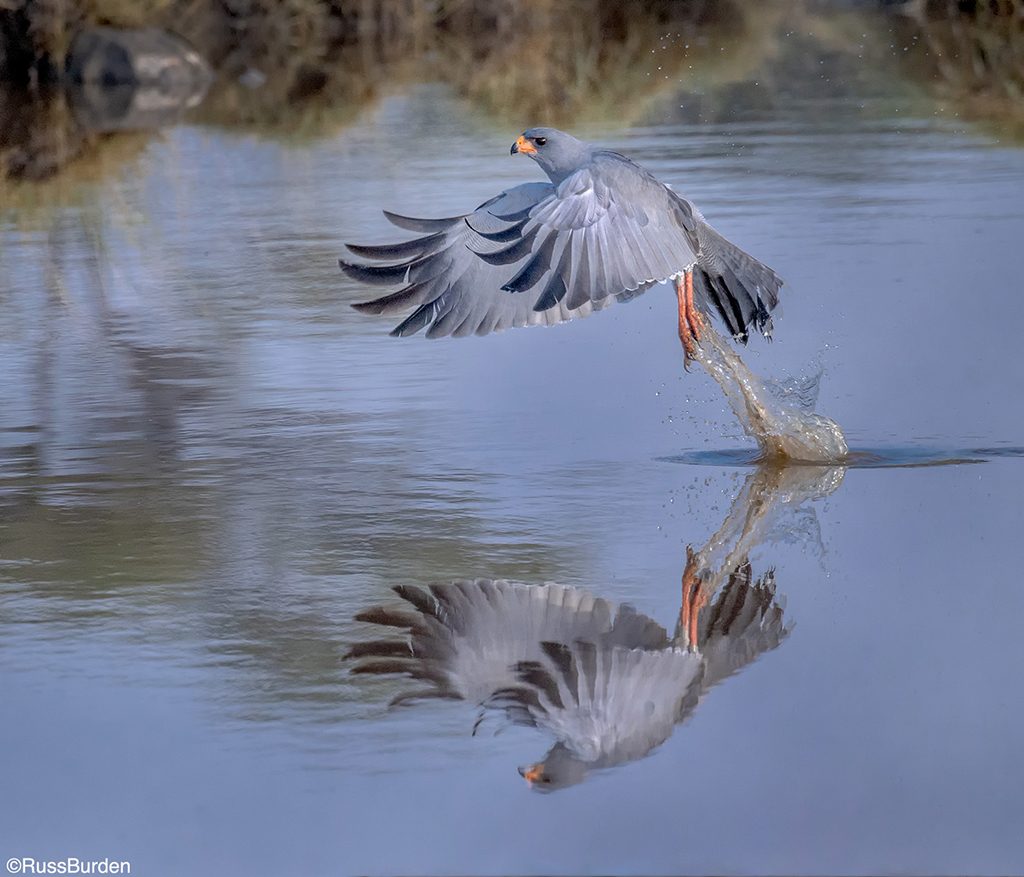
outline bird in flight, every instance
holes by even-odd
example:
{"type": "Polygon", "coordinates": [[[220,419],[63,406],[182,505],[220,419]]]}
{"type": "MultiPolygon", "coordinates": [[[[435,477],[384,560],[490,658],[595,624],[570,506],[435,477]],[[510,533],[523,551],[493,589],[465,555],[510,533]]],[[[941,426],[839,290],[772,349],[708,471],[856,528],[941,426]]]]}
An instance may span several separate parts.
{"type": "Polygon", "coordinates": [[[546,172],[550,182],[530,182],[508,189],[468,213],[441,219],[418,219],[384,211],[391,223],[421,236],[393,245],[346,245],[361,261],[340,260],[342,271],[357,282],[400,289],[353,306],[362,313],[391,315],[411,311],[390,334],[405,337],[426,328],[427,337],[482,335],[512,327],[555,324],[592,313],[615,301],[629,301],[658,283],[673,280],[678,300],[678,330],[688,363],[694,358],[707,315],[715,312],[737,341],[746,343],[751,325],[770,339],[772,316],[782,282],[775,272],[714,231],[694,205],[626,156],[582,141],[557,129],[540,127],[527,130],[511,146],[511,153],[530,156],[546,172]]]}
{"type": "Polygon", "coordinates": [[[404,584],[393,588],[404,603],[399,607],[378,606],[359,613],[357,620],[400,631],[400,637],[375,639],[355,644],[348,653],[355,674],[407,676],[423,684],[397,694],[392,705],[439,698],[467,701],[481,710],[473,734],[491,714],[509,723],[545,731],[556,741],[543,760],[518,770],[536,791],[552,791],[579,783],[595,772],[644,758],[669,738],[677,726],[688,719],[710,689],[781,644],[789,632],[771,573],[753,580],[750,563],[744,561],[731,575],[713,604],[707,605],[706,593],[689,622],[681,611],[678,632],[672,636],[658,623],[627,605],[617,605],[583,589],[555,584],[533,585],[503,581],[475,580],[433,585],[426,589],[404,584]]]}

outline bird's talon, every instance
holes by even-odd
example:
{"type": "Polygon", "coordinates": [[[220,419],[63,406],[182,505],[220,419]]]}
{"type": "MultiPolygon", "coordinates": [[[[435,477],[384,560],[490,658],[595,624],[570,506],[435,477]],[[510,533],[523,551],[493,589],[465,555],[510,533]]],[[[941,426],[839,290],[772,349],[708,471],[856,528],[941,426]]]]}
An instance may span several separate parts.
{"type": "Polygon", "coordinates": [[[690,334],[681,338],[684,350],[684,366],[688,372],[691,364],[697,359],[698,345],[694,336],[690,334]]]}

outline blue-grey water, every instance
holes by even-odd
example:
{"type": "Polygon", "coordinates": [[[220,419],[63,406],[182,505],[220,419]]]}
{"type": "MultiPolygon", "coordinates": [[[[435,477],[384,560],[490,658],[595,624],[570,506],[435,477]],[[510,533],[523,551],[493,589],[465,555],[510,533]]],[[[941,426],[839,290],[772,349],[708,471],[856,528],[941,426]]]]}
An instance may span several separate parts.
{"type": "Polygon", "coordinates": [[[515,769],[542,757],[552,740],[529,728],[472,734],[474,707],[441,701],[387,711],[402,682],[349,675],[344,651],[373,633],[352,616],[389,598],[391,586],[473,577],[562,582],[635,607],[673,629],[687,545],[702,546],[723,523],[750,469],[722,453],[749,446],[708,377],[683,371],[672,292],[665,288],[576,324],[456,341],[397,340],[347,306],[363,294],[336,271],[344,241],[379,242],[394,236],[378,210],[449,216],[539,172],[507,149],[515,134],[434,85],[387,96],[338,133],[301,145],[185,123],[167,130],[115,173],[56,206],[0,208],[0,855],[128,859],[137,874],[1021,872],[1024,868],[1024,766],[1021,747],[1024,596],[1016,553],[1024,526],[1024,437],[1021,268],[1024,152],[948,115],[915,114],[897,99],[779,97],[773,106],[720,122],[591,127],[584,133],[632,155],[694,200],[723,232],[774,266],[787,281],[773,344],[753,340],[743,358],[768,377],[820,377],[818,409],[842,423],[852,448],[914,462],[973,457],[974,464],[849,469],[831,494],[780,514],[749,551],[755,575],[773,568],[793,632],[781,645],[711,691],[686,723],[649,756],[548,796],[532,793],[515,769]]]}

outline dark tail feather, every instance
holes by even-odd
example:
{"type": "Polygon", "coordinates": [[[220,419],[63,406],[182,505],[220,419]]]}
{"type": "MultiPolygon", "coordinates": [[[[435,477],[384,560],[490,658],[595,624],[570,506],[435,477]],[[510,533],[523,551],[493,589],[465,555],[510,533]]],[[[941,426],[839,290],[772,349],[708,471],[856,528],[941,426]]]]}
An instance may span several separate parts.
{"type": "Polygon", "coordinates": [[[748,337],[738,304],[725,287],[718,279],[702,268],[696,267],[693,272],[695,293],[699,300],[701,296],[711,303],[733,337],[745,343],[748,337]]]}
{"type": "Polygon", "coordinates": [[[775,648],[788,636],[790,629],[786,627],[784,617],[784,601],[776,597],[776,588],[773,570],[754,582],[749,562],[745,562],[730,576],[727,584],[714,603],[701,613],[698,639],[706,662],[704,686],[708,688],[742,669],[762,654],[775,648]]]}
{"type": "Polygon", "coordinates": [[[702,290],[736,339],[746,343],[751,325],[770,340],[772,329],[771,312],[778,304],[782,281],[773,270],[734,245],[708,226],[702,231],[705,238],[700,245],[707,255],[705,264],[698,265],[694,271],[695,290],[702,290]]]}

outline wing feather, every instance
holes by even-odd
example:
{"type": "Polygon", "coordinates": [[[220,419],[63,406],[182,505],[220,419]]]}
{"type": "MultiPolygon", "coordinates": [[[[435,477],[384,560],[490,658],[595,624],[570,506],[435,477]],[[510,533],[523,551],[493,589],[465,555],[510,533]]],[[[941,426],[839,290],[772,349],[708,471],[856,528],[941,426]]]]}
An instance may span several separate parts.
{"type": "MultiPolygon", "coordinates": [[[[552,584],[535,586],[503,581],[477,580],[435,585],[426,590],[401,586],[394,589],[407,605],[404,609],[379,608],[360,613],[357,619],[405,629],[409,635],[403,651],[398,640],[378,638],[352,647],[348,657],[359,659],[352,672],[368,674],[400,674],[433,682],[440,696],[456,696],[480,705],[488,701],[498,692],[523,686],[516,668],[539,664],[545,657],[542,642],[572,643],[581,640],[609,647],[620,643],[633,648],[663,649],[668,644],[668,633],[652,620],[627,607],[615,605],[580,589],[552,584]]],[[[544,680],[539,676],[532,680],[540,685],[544,680]]]]}
{"type": "Polygon", "coordinates": [[[410,231],[430,234],[445,231],[463,219],[461,216],[437,219],[422,219],[405,216],[384,210],[384,215],[394,226],[410,231]]]}
{"type": "Polygon", "coordinates": [[[405,337],[426,328],[428,336],[483,334],[516,326],[556,324],[600,310],[615,300],[630,301],[652,286],[699,264],[703,272],[695,278],[700,304],[716,310],[737,337],[745,340],[748,323],[770,332],[770,311],[777,301],[780,282],[773,271],[735,247],[707,225],[694,207],[637,165],[613,153],[597,151],[590,162],[558,184],[531,183],[509,189],[464,216],[433,220],[386,214],[392,224],[424,235],[398,244],[349,246],[354,255],[381,263],[377,265],[340,261],[343,272],[354,280],[371,285],[400,285],[404,288],[354,306],[364,313],[389,314],[412,307],[412,312],[391,334],[405,337]]]}

